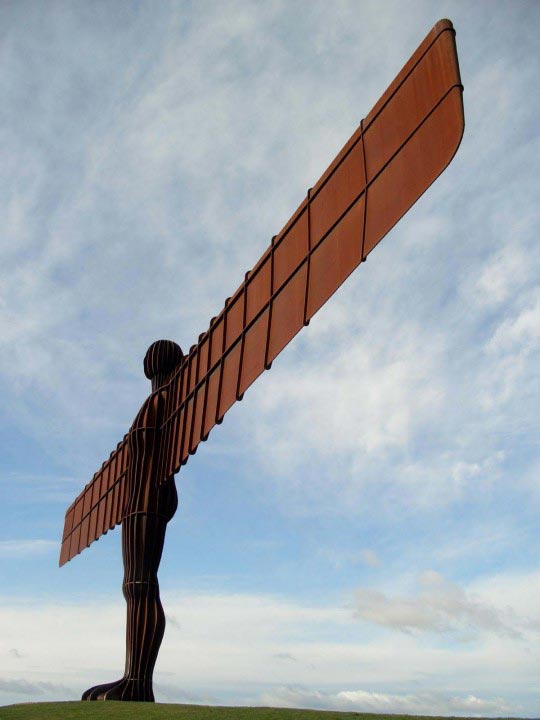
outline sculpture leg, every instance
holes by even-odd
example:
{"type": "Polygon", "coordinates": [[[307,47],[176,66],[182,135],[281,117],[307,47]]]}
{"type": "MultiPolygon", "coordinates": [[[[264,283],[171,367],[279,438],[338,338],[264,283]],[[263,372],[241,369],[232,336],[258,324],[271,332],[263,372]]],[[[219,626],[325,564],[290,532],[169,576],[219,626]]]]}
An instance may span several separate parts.
{"type": "Polygon", "coordinates": [[[157,573],[162,553],[167,523],[176,510],[177,500],[173,479],[159,489],[161,502],[156,503],[158,512],[136,512],[124,518],[122,532],[124,571],[123,592],[127,602],[126,657],[125,675],[119,681],[91,688],[84,693],[82,700],[99,700],[154,701],[152,685],[153,671],[165,629],[165,616],[160,599],[157,573]]]}

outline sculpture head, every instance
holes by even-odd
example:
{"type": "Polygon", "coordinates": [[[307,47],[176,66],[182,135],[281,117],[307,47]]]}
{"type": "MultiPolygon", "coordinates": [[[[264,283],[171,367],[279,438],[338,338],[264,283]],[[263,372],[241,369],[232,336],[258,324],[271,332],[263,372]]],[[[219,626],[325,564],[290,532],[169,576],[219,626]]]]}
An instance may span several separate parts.
{"type": "Polygon", "coordinates": [[[146,377],[152,381],[152,391],[157,390],[165,381],[170,372],[180,363],[184,356],[180,346],[174,342],[169,340],[158,340],[149,347],[144,358],[144,372],[146,377]]]}

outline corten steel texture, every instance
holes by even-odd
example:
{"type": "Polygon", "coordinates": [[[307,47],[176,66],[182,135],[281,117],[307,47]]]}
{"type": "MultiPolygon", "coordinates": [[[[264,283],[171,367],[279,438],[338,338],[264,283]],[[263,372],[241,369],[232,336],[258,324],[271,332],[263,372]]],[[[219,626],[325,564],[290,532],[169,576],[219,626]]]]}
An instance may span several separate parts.
{"type": "MultiPolygon", "coordinates": [[[[447,166],[459,146],[464,126],[462,91],[452,24],[447,19],[437,23],[314,187],[231,298],[170,378],[162,428],[164,439],[160,454],[161,482],[176,473],[232,405],[306,323],[447,166]]],[[[122,520],[126,499],[125,487],[129,454],[127,434],[67,512],[60,559],[62,565],[122,520]]]]}
{"type": "Polygon", "coordinates": [[[165,627],[157,576],[167,524],[178,506],[173,476],[235,402],[310,319],[446,167],[459,147],[464,127],[462,93],[452,23],[446,19],[437,23],[278,235],[223,308],[185,358],[175,342],[159,341],[150,347],[144,361],[145,373],[152,381],[152,393],[144,403],[131,428],[66,513],[60,560],[61,566],[116,524],[122,523],[122,543],[125,573],[123,589],[127,604],[126,670],[121,680],[87,690],[82,699],[153,700],[152,673],[165,627]]]}

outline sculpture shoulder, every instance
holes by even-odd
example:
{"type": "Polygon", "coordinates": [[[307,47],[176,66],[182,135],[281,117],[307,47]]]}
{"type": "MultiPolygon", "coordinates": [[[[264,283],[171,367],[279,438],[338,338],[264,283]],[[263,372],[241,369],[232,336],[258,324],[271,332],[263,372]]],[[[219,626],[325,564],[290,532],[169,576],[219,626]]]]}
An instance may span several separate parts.
{"type": "Polygon", "coordinates": [[[163,391],[156,391],[149,396],[142,405],[133,422],[130,430],[151,429],[159,427],[164,406],[165,398],[163,391]]]}

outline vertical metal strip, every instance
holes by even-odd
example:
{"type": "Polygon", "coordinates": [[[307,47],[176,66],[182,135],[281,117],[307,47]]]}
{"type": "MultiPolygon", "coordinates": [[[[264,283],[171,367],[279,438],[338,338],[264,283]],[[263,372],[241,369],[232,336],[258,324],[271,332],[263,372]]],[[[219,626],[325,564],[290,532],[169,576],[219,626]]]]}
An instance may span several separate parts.
{"type": "Polygon", "coordinates": [[[241,381],[243,366],[245,342],[247,314],[247,296],[248,280],[250,275],[250,271],[245,272],[243,296],[243,314],[240,353],[238,375],[235,396],[237,400],[241,400],[242,396],[240,393],[241,381]]]}
{"type": "Polygon", "coordinates": [[[191,422],[188,446],[187,450],[190,454],[193,441],[193,437],[195,424],[196,410],[197,396],[198,394],[196,390],[198,383],[199,374],[200,356],[200,337],[195,350],[196,360],[195,377],[194,381],[193,398],[193,406],[191,418],[191,422]]]}
{"type": "MultiPolygon", "coordinates": [[[[64,529],[62,540],[64,542],[69,536],[71,532],[72,528],[72,523],[73,519],[70,508],[65,514],[64,529]]],[[[89,487],[91,488],[91,484],[89,487]]],[[[91,506],[91,500],[90,503],[91,506]]]]}
{"type": "Polygon", "coordinates": [[[309,320],[307,319],[310,276],[311,252],[312,249],[311,244],[311,213],[310,209],[311,203],[311,196],[312,188],[309,188],[307,192],[307,206],[308,242],[307,267],[306,274],[306,286],[304,302],[304,313],[303,322],[304,326],[309,325],[309,320]]]}
{"type": "Polygon", "coordinates": [[[81,552],[81,533],[82,527],[83,507],[83,503],[82,499],[79,499],[76,505],[77,509],[80,505],[80,512],[78,511],[80,518],[77,524],[77,526],[79,529],[77,541],[76,546],[77,544],[77,553],[81,552]]]}
{"type": "Polygon", "coordinates": [[[364,137],[364,120],[362,117],[360,124],[360,132],[361,130],[360,138],[361,142],[363,163],[364,183],[364,203],[363,220],[362,235],[361,258],[361,262],[365,262],[366,259],[365,254],[365,241],[366,231],[367,209],[368,186],[367,175],[367,170],[366,155],[364,137]]]}
{"type": "Polygon", "coordinates": [[[170,462],[171,452],[172,431],[173,421],[172,412],[174,391],[176,379],[169,376],[168,382],[166,382],[165,387],[160,392],[163,409],[163,417],[167,419],[162,425],[160,421],[161,430],[160,434],[161,438],[158,461],[157,483],[160,484],[165,481],[167,476],[170,462]],[[165,392],[165,400],[162,399],[165,392]]]}
{"type": "Polygon", "coordinates": [[[204,395],[202,415],[201,426],[201,438],[203,442],[207,440],[208,434],[205,435],[204,431],[206,426],[206,416],[209,385],[211,363],[212,351],[213,325],[215,317],[211,319],[208,334],[208,343],[207,364],[204,381],[204,395]]]}
{"type": "MultiPolygon", "coordinates": [[[[127,508],[126,506],[128,501],[129,481],[129,465],[126,469],[126,473],[123,480],[121,488],[121,492],[119,500],[119,514],[121,521],[125,517],[127,508]]],[[[127,442],[129,443],[129,434],[127,442]]],[[[133,460],[130,458],[130,462],[133,460]]]]}
{"type": "Polygon", "coordinates": [[[128,480],[128,470],[130,461],[129,438],[129,432],[123,440],[124,446],[121,477],[120,480],[119,493],[117,511],[117,524],[121,522],[123,517],[125,497],[127,492],[128,480]]]}
{"type": "Polygon", "coordinates": [[[112,492],[113,495],[112,500],[109,529],[113,529],[117,523],[117,508],[118,500],[119,482],[118,478],[113,485],[112,492]]]}
{"type": "Polygon", "coordinates": [[[177,376],[178,385],[174,392],[174,398],[175,416],[171,428],[171,433],[173,433],[173,441],[169,469],[171,473],[176,469],[177,456],[181,450],[181,441],[184,405],[184,398],[183,387],[186,374],[186,370],[187,362],[183,362],[177,376]]]}
{"type": "Polygon", "coordinates": [[[191,357],[188,352],[186,367],[184,371],[183,386],[181,412],[182,412],[181,423],[180,443],[178,451],[178,457],[180,464],[184,464],[184,447],[187,419],[187,398],[189,394],[188,390],[190,381],[191,369],[191,357]]]}
{"type": "Polygon", "coordinates": [[[182,402],[183,406],[182,427],[180,445],[180,451],[179,460],[181,464],[184,464],[184,443],[186,430],[187,416],[187,403],[186,399],[189,393],[189,388],[191,373],[192,364],[191,359],[191,354],[189,354],[187,361],[187,371],[184,398],[182,402]]]}
{"type": "Polygon", "coordinates": [[[268,362],[270,343],[271,335],[272,317],[273,301],[275,280],[274,279],[274,260],[276,235],[274,235],[271,240],[270,251],[270,294],[268,306],[268,321],[265,354],[264,366],[266,370],[270,369],[272,363],[268,362]]]}
{"type": "Polygon", "coordinates": [[[112,509],[113,492],[115,475],[120,462],[119,454],[119,450],[118,448],[114,459],[114,463],[111,463],[107,480],[107,491],[104,515],[104,532],[107,532],[110,528],[110,524],[112,509]]]}
{"type": "Polygon", "coordinates": [[[219,377],[216,410],[215,420],[216,424],[221,424],[223,417],[220,418],[220,407],[223,381],[224,367],[224,357],[226,349],[227,323],[227,311],[230,301],[230,297],[225,300],[225,306],[223,312],[223,321],[222,353],[221,355],[219,367],[219,377]]]}
{"type": "Polygon", "coordinates": [[[100,537],[99,526],[99,512],[101,497],[103,492],[104,470],[107,464],[111,459],[112,453],[111,454],[108,461],[103,464],[96,479],[96,485],[98,486],[97,499],[94,508],[93,512],[95,513],[94,534],[94,540],[100,537]]]}
{"type": "Polygon", "coordinates": [[[71,552],[71,544],[73,532],[74,518],[74,506],[69,514],[69,525],[70,529],[66,536],[65,541],[67,546],[67,550],[69,561],[77,553],[71,552]]]}

